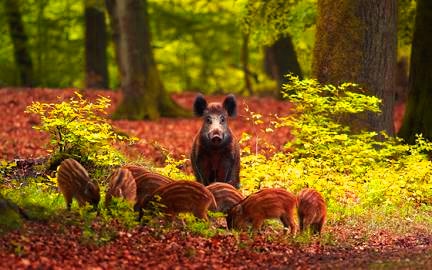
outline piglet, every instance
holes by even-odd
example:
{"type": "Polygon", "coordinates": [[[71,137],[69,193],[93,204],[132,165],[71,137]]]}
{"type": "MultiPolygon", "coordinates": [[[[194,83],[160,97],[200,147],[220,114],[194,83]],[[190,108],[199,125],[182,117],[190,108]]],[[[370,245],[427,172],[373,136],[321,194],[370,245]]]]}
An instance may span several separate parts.
{"type": "MultiPolygon", "coordinates": [[[[198,218],[208,220],[207,212],[209,208],[215,208],[217,207],[215,199],[212,193],[207,190],[205,186],[197,182],[191,181],[173,181],[173,182],[158,188],[152,195],[147,198],[143,204],[144,208],[151,209],[151,202],[157,202],[163,205],[162,209],[160,209],[172,217],[179,213],[186,212],[191,212],[198,218]]],[[[141,211],[139,218],[141,218],[143,214],[141,211]]]]}
{"type": "Polygon", "coordinates": [[[97,183],[92,181],[91,180],[87,171],[79,162],[70,158],[65,160],[61,163],[57,173],[57,178],[58,186],[65,199],[68,211],[71,209],[72,199],[76,198],[80,207],[84,206],[87,203],[91,203],[96,209],[100,199],[100,194],[99,187],[97,183]]]}
{"type": "Polygon", "coordinates": [[[217,204],[217,208],[210,208],[209,211],[216,211],[220,212],[227,213],[230,208],[237,204],[244,199],[244,196],[236,189],[231,185],[226,183],[219,182],[215,182],[206,187],[214,196],[217,204]]]}
{"type": "Polygon", "coordinates": [[[300,231],[303,231],[310,227],[312,233],[316,234],[320,234],[326,219],[326,204],[324,199],[322,195],[317,191],[310,188],[306,188],[299,192],[298,199],[298,214],[300,226],[300,231]]]}
{"type": "Polygon", "coordinates": [[[292,233],[296,233],[296,224],[294,220],[294,210],[297,205],[297,199],[295,195],[281,188],[267,188],[269,189],[264,189],[249,196],[229,210],[226,220],[229,229],[245,229],[248,223],[251,223],[254,230],[259,230],[261,227],[265,219],[275,218],[279,218],[285,227],[289,227],[292,233]]]}

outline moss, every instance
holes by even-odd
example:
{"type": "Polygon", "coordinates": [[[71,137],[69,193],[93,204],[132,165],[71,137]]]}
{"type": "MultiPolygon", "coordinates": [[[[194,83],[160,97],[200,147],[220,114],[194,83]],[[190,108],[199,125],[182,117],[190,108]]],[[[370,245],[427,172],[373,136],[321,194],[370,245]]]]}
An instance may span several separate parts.
{"type": "Polygon", "coordinates": [[[360,72],[362,53],[361,49],[363,37],[363,33],[362,28],[364,27],[356,15],[357,0],[345,0],[339,1],[323,0],[318,2],[318,13],[316,37],[316,41],[314,50],[313,69],[313,74],[320,82],[325,83],[339,84],[344,81],[356,81],[356,75],[360,72]]]}

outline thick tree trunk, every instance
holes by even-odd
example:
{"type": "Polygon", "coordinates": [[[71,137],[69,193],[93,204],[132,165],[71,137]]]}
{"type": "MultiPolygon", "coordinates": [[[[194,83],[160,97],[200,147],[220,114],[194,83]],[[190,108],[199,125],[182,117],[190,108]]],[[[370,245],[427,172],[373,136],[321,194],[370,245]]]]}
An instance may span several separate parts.
{"type": "Polygon", "coordinates": [[[283,84],[287,83],[287,79],[284,75],[291,73],[297,76],[302,80],[303,77],[294,46],[292,40],[290,36],[286,35],[278,39],[275,43],[270,46],[265,48],[265,68],[266,72],[270,77],[278,82],[278,88],[275,94],[275,97],[282,98],[281,91],[283,84]]]}
{"type": "Polygon", "coordinates": [[[105,20],[105,14],[103,8],[103,4],[102,0],[97,1],[92,1],[92,5],[89,5],[87,0],[86,2],[85,11],[85,43],[86,75],[86,88],[108,88],[108,79],[107,58],[106,54],[107,44],[105,20]]]}
{"type": "Polygon", "coordinates": [[[412,45],[409,79],[409,92],[405,115],[402,126],[399,132],[400,136],[410,143],[415,143],[415,134],[421,134],[427,139],[432,140],[432,71],[432,36],[430,33],[430,27],[432,24],[432,1],[428,0],[417,0],[417,12],[415,22],[415,26],[412,45]]]}
{"type": "Polygon", "coordinates": [[[382,114],[368,113],[355,120],[355,125],[377,131],[385,130],[388,134],[393,135],[394,131],[393,120],[393,114],[395,78],[397,49],[397,0],[318,0],[318,15],[316,41],[314,52],[313,71],[314,76],[322,83],[338,84],[347,81],[359,83],[371,94],[383,99],[382,114]]]}
{"type": "Polygon", "coordinates": [[[19,0],[5,0],[4,5],[7,17],[11,39],[14,47],[14,55],[16,64],[19,72],[20,80],[21,85],[28,86],[34,86],[33,69],[33,63],[30,54],[28,50],[27,41],[27,36],[24,29],[21,13],[19,7],[19,0]]]}
{"type": "Polygon", "coordinates": [[[165,91],[158,72],[151,48],[151,39],[147,9],[147,1],[143,0],[106,0],[107,7],[111,18],[112,24],[117,24],[113,27],[114,37],[114,42],[117,42],[116,46],[117,58],[121,74],[121,86],[123,94],[123,99],[113,116],[115,118],[140,119],[156,119],[162,116],[174,117],[177,116],[185,116],[190,114],[181,108],[172,101],[165,91]]]}

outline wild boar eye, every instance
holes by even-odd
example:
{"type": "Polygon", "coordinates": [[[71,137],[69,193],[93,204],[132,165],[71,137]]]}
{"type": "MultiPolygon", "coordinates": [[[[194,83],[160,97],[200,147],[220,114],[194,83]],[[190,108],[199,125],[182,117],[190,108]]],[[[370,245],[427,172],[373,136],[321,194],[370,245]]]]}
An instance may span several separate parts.
{"type": "Polygon", "coordinates": [[[207,117],[206,119],[206,123],[209,124],[213,123],[212,122],[211,117],[207,117]]]}
{"type": "Polygon", "coordinates": [[[225,120],[224,116],[221,116],[220,121],[222,123],[226,122],[225,121],[225,120]]]}

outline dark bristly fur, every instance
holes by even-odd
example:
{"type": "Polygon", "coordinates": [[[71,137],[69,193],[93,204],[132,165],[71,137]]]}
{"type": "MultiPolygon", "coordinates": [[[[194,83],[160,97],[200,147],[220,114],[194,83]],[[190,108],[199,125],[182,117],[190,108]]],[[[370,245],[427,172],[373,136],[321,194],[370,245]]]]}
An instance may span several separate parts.
{"type": "Polygon", "coordinates": [[[105,204],[106,207],[109,207],[112,197],[116,197],[123,198],[128,201],[132,203],[136,203],[137,188],[136,183],[131,171],[125,168],[119,168],[114,171],[108,178],[107,183],[108,181],[108,189],[106,193],[105,204]]]}
{"type": "Polygon", "coordinates": [[[227,218],[227,224],[229,229],[245,229],[248,223],[252,223],[253,230],[259,230],[261,227],[265,219],[275,218],[279,218],[285,227],[290,227],[291,233],[296,233],[296,224],[294,220],[294,210],[297,204],[296,196],[282,188],[268,188],[260,191],[249,196],[229,210],[227,218]]]}
{"type": "Polygon", "coordinates": [[[152,195],[154,191],[160,187],[168,184],[174,181],[173,180],[165,176],[156,173],[148,172],[149,173],[142,174],[137,178],[135,178],[137,189],[137,201],[134,207],[136,211],[141,211],[144,202],[148,197],[152,195]]]}
{"type": "Polygon", "coordinates": [[[59,188],[65,198],[66,203],[69,210],[71,208],[72,200],[75,197],[77,200],[80,207],[84,206],[86,202],[92,204],[96,208],[99,202],[100,198],[99,188],[96,182],[92,182],[90,179],[87,171],[80,163],[73,159],[67,159],[62,162],[58,171],[57,180],[59,188]]]}
{"type": "Polygon", "coordinates": [[[315,190],[310,188],[306,188],[301,191],[298,196],[298,214],[300,226],[300,231],[303,231],[310,227],[313,234],[320,234],[326,218],[326,204],[323,197],[320,193],[315,190]]]}
{"type": "Polygon", "coordinates": [[[239,145],[228,125],[228,118],[236,115],[237,106],[234,95],[228,95],[222,103],[212,103],[208,104],[203,95],[198,95],[195,100],[194,105],[194,112],[196,116],[202,117],[203,121],[202,127],[194,138],[191,156],[192,166],[197,181],[207,186],[216,181],[228,183],[239,189],[240,155],[239,145]]]}
{"type": "Polygon", "coordinates": [[[236,189],[231,185],[226,183],[219,182],[215,182],[206,187],[214,196],[217,204],[217,208],[210,208],[209,211],[217,211],[225,213],[233,206],[237,204],[244,199],[244,196],[236,189]]]}
{"type": "MultiPolygon", "coordinates": [[[[198,218],[208,220],[207,214],[209,207],[217,207],[215,199],[211,192],[207,190],[205,186],[197,182],[191,181],[175,181],[157,189],[144,203],[144,207],[146,208],[150,207],[150,201],[154,201],[156,197],[160,197],[160,203],[165,206],[162,211],[172,216],[178,213],[185,212],[191,212],[198,218]]],[[[142,213],[140,213],[140,218],[142,217],[142,213]]]]}

